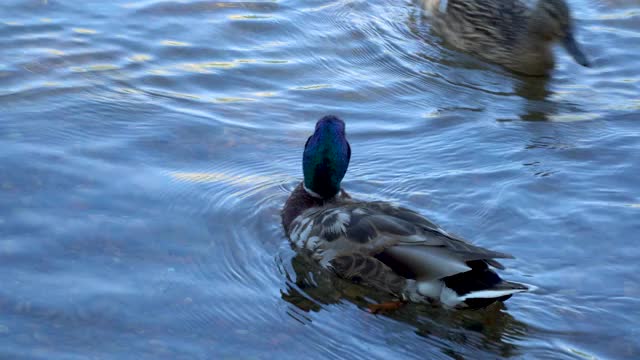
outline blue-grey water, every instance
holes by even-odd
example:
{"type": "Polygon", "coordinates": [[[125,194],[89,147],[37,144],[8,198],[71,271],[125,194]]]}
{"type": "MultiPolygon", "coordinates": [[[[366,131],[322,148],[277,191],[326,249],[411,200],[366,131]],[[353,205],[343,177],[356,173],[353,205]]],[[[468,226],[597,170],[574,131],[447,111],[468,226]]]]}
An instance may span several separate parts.
{"type": "Polygon", "coordinates": [[[557,48],[558,65],[550,80],[522,77],[448,48],[432,33],[415,0],[324,0],[247,2],[126,0],[2,0],[0,10],[0,358],[5,359],[392,359],[636,359],[640,357],[640,67],[640,3],[636,0],[571,0],[579,38],[594,67],[583,69],[557,48]],[[479,311],[454,312],[413,305],[383,316],[367,313],[368,292],[319,273],[296,257],[280,228],[279,209],[301,176],[301,151],[318,117],[331,113],[344,117],[354,155],[343,186],[357,198],[391,200],[419,211],[449,230],[485,247],[514,254],[503,277],[537,286],[537,291],[512,297],[506,304],[479,311]]]}

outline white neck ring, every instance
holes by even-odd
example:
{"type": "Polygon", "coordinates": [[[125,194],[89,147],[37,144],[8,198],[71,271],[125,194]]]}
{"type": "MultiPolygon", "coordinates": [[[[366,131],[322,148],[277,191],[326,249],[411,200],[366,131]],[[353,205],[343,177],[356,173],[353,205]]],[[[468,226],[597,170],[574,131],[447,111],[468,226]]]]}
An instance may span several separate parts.
{"type": "Polygon", "coordinates": [[[315,192],[307,188],[306,185],[305,186],[303,182],[303,187],[306,193],[315,198],[321,199],[324,198],[315,192]]]}

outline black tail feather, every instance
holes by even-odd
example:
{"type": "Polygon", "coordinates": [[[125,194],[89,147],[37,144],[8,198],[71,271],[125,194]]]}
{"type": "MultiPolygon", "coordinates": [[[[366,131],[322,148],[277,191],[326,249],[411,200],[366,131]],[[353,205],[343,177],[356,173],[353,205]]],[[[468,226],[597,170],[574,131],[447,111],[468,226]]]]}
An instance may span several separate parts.
{"type": "MultiPolygon", "coordinates": [[[[484,261],[471,261],[467,263],[473,270],[443,278],[443,280],[446,286],[454,291],[461,296],[475,291],[490,290],[506,290],[517,289],[528,290],[526,286],[502,280],[498,274],[490,269],[484,261]]],[[[485,307],[497,301],[504,302],[513,295],[509,294],[503,296],[492,298],[472,298],[465,300],[465,304],[470,308],[476,309],[485,307]]]]}

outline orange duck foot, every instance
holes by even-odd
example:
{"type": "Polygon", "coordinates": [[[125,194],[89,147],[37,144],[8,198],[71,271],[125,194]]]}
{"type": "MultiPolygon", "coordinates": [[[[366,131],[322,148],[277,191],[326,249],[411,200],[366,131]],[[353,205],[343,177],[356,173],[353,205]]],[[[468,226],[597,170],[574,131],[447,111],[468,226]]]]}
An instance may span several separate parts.
{"type": "Polygon", "coordinates": [[[386,302],[378,304],[371,304],[367,305],[369,312],[374,313],[372,314],[377,314],[394,311],[399,309],[406,304],[406,302],[400,301],[389,301],[391,302],[386,302]]]}

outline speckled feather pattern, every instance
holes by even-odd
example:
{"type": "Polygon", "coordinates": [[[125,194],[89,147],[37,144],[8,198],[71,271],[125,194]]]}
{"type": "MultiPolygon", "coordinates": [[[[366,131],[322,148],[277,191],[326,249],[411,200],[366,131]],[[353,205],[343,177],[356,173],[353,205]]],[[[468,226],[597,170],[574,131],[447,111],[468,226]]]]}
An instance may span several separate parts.
{"type": "Polygon", "coordinates": [[[320,199],[310,196],[300,183],[288,199],[283,210],[283,226],[292,244],[297,251],[305,254],[327,269],[342,277],[415,302],[441,303],[442,294],[453,293],[444,284],[442,279],[470,271],[469,262],[480,261],[498,268],[504,268],[495,258],[511,258],[510,255],[478,247],[446,232],[420,214],[387,202],[366,202],[354,200],[343,191],[332,199],[320,199]],[[407,268],[416,273],[408,277],[400,272],[397,265],[405,263],[407,268]]]}
{"type": "MultiPolygon", "coordinates": [[[[324,266],[328,266],[333,259],[341,255],[357,253],[373,256],[392,246],[401,246],[441,248],[453,253],[461,262],[481,259],[512,258],[508,254],[487,250],[473,245],[446,232],[416,212],[385,202],[363,202],[349,199],[339,201],[329,202],[324,205],[307,209],[293,219],[289,227],[289,237],[294,246],[307,252],[324,266]]],[[[501,267],[496,261],[495,266],[501,267]]]]}
{"type": "Polygon", "coordinates": [[[519,0],[449,0],[446,5],[446,10],[441,12],[439,0],[424,0],[424,6],[430,15],[430,20],[434,31],[443,37],[445,41],[454,47],[519,72],[535,75],[546,74],[553,68],[554,64],[553,54],[550,48],[552,42],[546,41],[539,37],[531,36],[529,23],[533,20],[534,10],[519,0]]]}

